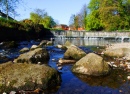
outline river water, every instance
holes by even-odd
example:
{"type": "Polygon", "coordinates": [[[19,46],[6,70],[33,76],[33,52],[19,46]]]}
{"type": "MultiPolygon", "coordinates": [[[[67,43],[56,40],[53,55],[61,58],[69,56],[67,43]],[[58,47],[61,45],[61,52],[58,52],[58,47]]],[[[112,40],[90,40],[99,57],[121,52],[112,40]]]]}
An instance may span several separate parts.
{"type": "MultiPolygon", "coordinates": [[[[63,44],[67,41],[69,41],[75,45],[79,46],[81,48],[86,52],[93,52],[93,49],[99,46],[105,46],[106,44],[119,43],[124,42],[120,40],[115,40],[113,39],[109,40],[90,38],[92,39],[80,39],[78,38],[74,39],[69,39],[55,38],[54,45],[54,46],[48,46],[47,49],[49,51],[50,55],[49,65],[54,68],[56,69],[60,72],[62,80],[61,85],[53,89],[50,89],[45,91],[46,93],[44,94],[130,94],[130,83],[128,79],[127,81],[127,76],[130,75],[130,73],[120,69],[113,69],[111,73],[109,75],[100,77],[92,77],[84,75],[75,74],[71,72],[71,68],[73,65],[71,64],[63,65],[61,70],[58,70],[58,67],[56,65],[58,59],[63,57],[65,51],[57,48],[56,49],[55,45],[59,44],[63,44]]],[[[31,47],[31,45],[35,44],[39,44],[38,42],[34,41],[29,41],[31,42],[23,41],[25,42],[21,42],[18,48],[10,50],[11,49],[0,49],[0,54],[4,55],[11,59],[12,59],[18,56],[19,54],[19,50],[24,47],[31,47]]],[[[123,41],[126,42],[130,42],[127,40],[123,41]]]]}
{"type": "MultiPolygon", "coordinates": [[[[72,64],[68,65],[64,65],[62,69],[63,70],[59,70],[61,73],[62,81],[61,86],[58,90],[58,91],[53,94],[130,94],[130,83],[127,79],[127,75],[129,75],[129,73],[119,69],[114,69],[109,75],[102,77],[91,77],[83,75],[73,74],[71,71],[72,64]]],[[[92,49],[98,46],[105,46],[106,44],[119,43],[123,42],[123,41],[119,40],[111,39],[110,40],[98,39],[93,38],[89,39],[78,39],[80,38],[72,39],[64,39],[56,38],[55,41],[55,45],[59,44],[63,44],[67,41],[69,41],[74,44],[80,47],[85,47],[88,52],[90,52],[94,50],[92,49]]],[[[61,52],[57,55],[54,54],[56,52],[54,52],[52,56],[51,58],[57,58],[55,59],[62,58],[64,53],[65,52],[61,52]]],[[[57,67],[54,62],[50,61],[50,65],[57,69],[57,67]]],[[[128,40],[124,40],[124,41],[125,42],[129,42],[128,40]]]]}

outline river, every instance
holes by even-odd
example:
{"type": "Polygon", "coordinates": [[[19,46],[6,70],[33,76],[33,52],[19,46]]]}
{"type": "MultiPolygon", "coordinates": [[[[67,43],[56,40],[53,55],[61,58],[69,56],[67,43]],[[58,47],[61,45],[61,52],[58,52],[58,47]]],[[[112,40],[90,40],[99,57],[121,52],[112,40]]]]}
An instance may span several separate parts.
{"type": "MultiPolygon", "coordinates": [[[[127,72],[120,69],[114,69],[109,75],[100,77],[93,77],[84,75],[80,75],[72,73],[71,70],[72,64],[63,65],[61,70],[58,70],[58,67],[56,65],[58,59],[63,57],[63,55],[65,51],[57,48],[56,49],[55,45],[60,44],[64,44],[66,41],[67,40],[83,49],[85,51],[89,52],[93,52],[93,48],[95,48],[95,49],[99,46],[104,46],[107,44],[117,43],[124,42],[120,40],[108,40],[92,38],[90,39],[75,38],[71,39],[55,38],[54,45],[55,46],[48,46],[47,49],[49,51],[50,55],[49,65],[54,68],[56,69],[60,72],[62,80],[61,84],[62,85],[57,88],[51,89],[45,91],[46,93],[44,94],[130,94],[130,83],[128,79],[127,81],[127,75],[130,75],[130,73],[127,72]]],[[[31,45],[36,44],[38,44],[38,42],[34,41],[29,41],[31,42],[25,41],[23,43],[22,41],[17,49],[0,49],[0,54],[1,54],[8,57],[8,58],[12,59],[18,56],[19,54],[18,50],[26,46],[27,47],[31,47],[31,45]]],[[[125,42],[129,42],[128,40],[123,41],[125,42]]]]}
{"type": "MultiPolygon", "coordinates": [[[[58,90],[58,91],[53,94],[129,94],[130,92],[130,84],[128,80],[126,79],[128,74],[128,73],[122,70],[118,69],[114,69],[113,72],[109,73],[111,74],[103,77],[89,77],[89,76],[73,74],[71,71],[72,64],[69,65],[64,65],[62,69],[63,70],[59,70],[61,73],[62,81],[61,86],[58,90]]],[[[119,43],[124,42],[120,40],[113,40],[115,39],[107,40],[94,38],[88,39],[82,39],[77,38],[73,39],[64,39],[56,38],[55,41],[55,45],[60,44],[64,44],[66,41],[67,40],[76,45],[80,47],[85,47],[87,51],[93,51],[93,48],[95,48],[99,46],[105,46],[106,44],[119,43]]],[[[59,53],[58,56],[54,55],[50,58],[62,58],[64,51],[63,53],[59,53]]],[[[50,61],[50,65],[54,67],[54,62],[50,61]]],[[[130,42],[127,40],[123,41],[126,42],[130,42]]],[[[57,68],[56,65],[55,68],[57,68]]]]}

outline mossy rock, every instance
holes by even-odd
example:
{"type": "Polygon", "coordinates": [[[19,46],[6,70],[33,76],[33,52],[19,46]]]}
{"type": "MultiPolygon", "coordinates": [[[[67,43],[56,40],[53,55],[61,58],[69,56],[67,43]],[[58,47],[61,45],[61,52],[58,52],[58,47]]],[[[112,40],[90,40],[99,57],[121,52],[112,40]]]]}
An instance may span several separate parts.
{"type": "Polygon", "coordinates": [[[14,60],[14,63],[32,63],[36,64],[40,62],[41,64],[45,63],[49,63],[48,62],[50,58],[49,54],[47,50],[42,48],[37,48],[37,49],[29,51],[29,52],[21,54],[19,57],[14,60]]]}
{"type": "Polygon", "coordinates": [[[35,64],[16,63],[12,63],[11,61],[3,64],[0,64],[0,93],[2,94],[2,92],[6,91],[6,92],[10,90],[33,90],[38,88],[43,89],[51,88],[56,86],[60,84],[61,82],[61,80],[60,75],[58,71],[52,68],[45,64],[41,65],[35,64]]]}
{"type": "Polygon", "coordinates": [[[79,60],[80,59],[86,55],[86,54],[83,50],[78,47],[73,45],[74,46],[70,46],[66,51],[64,54],[64,58],[69,59],[79,60]]]}
{"type": "Polygon", "coordinates": [[[76,73],[89,75],[94,76],[99,76],[108,74],[110,72],[110,68],[107,62],[103,60],[103,58],[102,57],[97,55],[98,54],[90,53],[88,54],[75,63],[72,68],[72,72],[76,73]]]}

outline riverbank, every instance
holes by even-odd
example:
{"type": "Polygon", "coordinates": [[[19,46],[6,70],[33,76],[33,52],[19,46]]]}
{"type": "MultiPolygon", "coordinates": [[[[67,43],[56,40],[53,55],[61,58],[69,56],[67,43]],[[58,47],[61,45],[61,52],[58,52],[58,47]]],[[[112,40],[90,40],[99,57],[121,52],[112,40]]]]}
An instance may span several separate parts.
{"type": "Polygon", "coordinates": [[[49,31],[51,30],[44,27],[44,26],[40,24],[36,24],[32,22],[29,21],[31,20],[27,20],[23,21],[25,20],[18,22],[20,21],[8,20],[0,18],[0,42],[7,41],[26,41],[31,40],[44,39],[48,38],[48,39],[53,37],[53,34],[49,31]]]}
{"type": "Polygon", "coordinates": [[[106,47],[107,51],[109,49],[111,49],[124,48],[130,48],[130,43],[128,42],[124,43],[119,43],[107,44],[106,47]]]}

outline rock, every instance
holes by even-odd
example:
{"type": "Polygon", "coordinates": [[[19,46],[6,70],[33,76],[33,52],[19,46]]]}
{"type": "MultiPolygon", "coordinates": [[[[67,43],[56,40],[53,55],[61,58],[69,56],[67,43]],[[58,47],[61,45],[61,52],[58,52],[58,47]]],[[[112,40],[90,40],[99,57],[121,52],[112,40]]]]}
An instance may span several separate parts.
{"type": "Polygon", "coordinates": [[[56,47],[61,49],[66,50],[73,45],[74,44],[72,44],[68,41],[66,41],[64,45],[62,45],[58,44],[56,47]]]}
{"type": "Polygon", "coordinates": [[[5,62],[9,60],[10,59],[6,56],[0,54],[0,62],[5,62]]]}
{"type": "Polygon", "coordinates": [[[8,94],[16,94],[16,91],[12,91],[8,94]]]}
{"type": "Polygon", "coordinates": [[[45,46],[47,44],[47,40],[42,40],[38,46],[41,47],[45,46]]]}
{"type": "Polygon", "coordinates": [[[67,47],[63,45],[58,44],[56,47],[63,50],[67,50],[67,47]]]}
{"type": "Polygon", "coordinates": [[[88,54],[75,63],[72,68],[72,72],[81,74],[85,74],[95,76],[99,76],[108,74],[110,72],[110,68],[107,62],[104,61],[103,58],[93,53],[90,53],[88,54]]]}
{"type": "Polygon", "coordinates": [[[130,80],[130,76],[127,76],[127,79],[130,80]]]}
{"type": "Polygon", "coordinates": [[[29,50],[29,48],[25,47],[23,48],[18,52],[23,53],[30,51],[29,50]]]}
{"type": "Polygon", "coordinates": [[[49,58],[49,54],[47,50],[42,48],[37,48],[37,49],[30,51],[26,53],[21,54],[19,57],[14,60],[14,63],[31,63],[38,64],[36,63],[41,62],[43,65],[43,63],[47,63],[48,62],[50,57],[49,58]]]}
{"type": "Polygon", "coordinates": [[[72,46],[73,44],[68,41],[66,41],[64,45],[64,46],[68,48],[72,46]]]}
{"type": "Polygon", "coordinates": [[[12,63],[11,61],[6,63],[0,64],[0,88],[4,87],[5,85],[4,91],[0,90],[0,93],[5,91],[7,92],[11,92],[8,90],[15,90],[13,91],[24,90],[33,90],[33,91],[37,89],[46,89],[50,88],[49,89],[54,87],[60,84],[61,82],[61,80],[59,72],[55,69],[52,68],[45,64],[41,65],[35,64],[12,63]]]}
{"type": "Polygon", "coordinates": [[[130,49],[128,48],[116,48],[114,49],[109,49],[103,52],[105,56],[114,57],[119,57],[117,58],[121,57],[126,58],[124,59],[130,60],[130,49]]]}
{"type": "Polygon", "coordinates": [[[49,45],[53,45],[53,41],[47,41],[47,43],[45,44],[49,45]]]}
{"type": "Polygon", "coordinates": [[[36,45],[32,45],[33,46],[29,49],[31,50],[33,50],[39,47],[36,45]]]}
{"type": "Polygon", "coordinates": [[[7,42],[2,42],[2,44],[0,46],[2,48],[14,48],[18,47],[18,43],[14,41],[5,41],[7,42]]]}
{"type": "Polygon", "coordinates": [[[112,44],[108,44],[106,45],[106,49],[112,49],[125,48],[130,48],[130,43],[116,43],[112,44]]]}
{"type": "Polygon", "coordinates": [[[112,49],[104,51],[104,55],[106,56],[113,57],[123,57],[124,55],[123,49],[121,48],[117,49],[112,49]]]}
{"type": "Polygon", "coordinates": [[[62,70],[62,66],[58,66],[58,70],[62,70]]]}
{"type": "Polygon", "coordinates": [[[64,58],[69,59],[71,58],[75,60],[78,60],[85,56],[86,54],[84,51],[76,46],[72,45],[74,46],[70,46],[66,51],[64,54],[64,58]]]}
{"type": "Polygon", "coordinates": [[[59,64],[65,64],[76,63],[76,60],[68,60],[60,58],[58,61],[59,64]]]}
{"type": "Polygon", "coordinates": [[[56,47],[61,49],[63,46],[63,45],[58,44],[56,47]]]}

